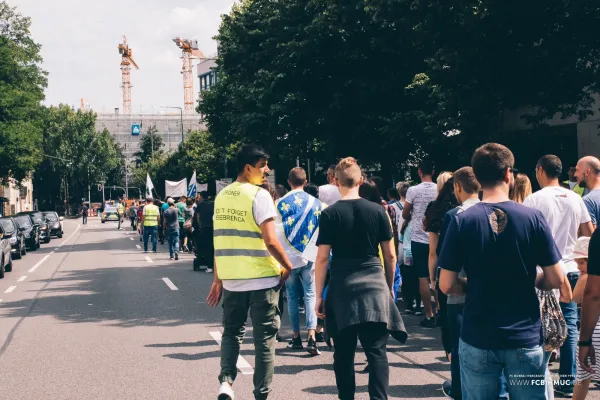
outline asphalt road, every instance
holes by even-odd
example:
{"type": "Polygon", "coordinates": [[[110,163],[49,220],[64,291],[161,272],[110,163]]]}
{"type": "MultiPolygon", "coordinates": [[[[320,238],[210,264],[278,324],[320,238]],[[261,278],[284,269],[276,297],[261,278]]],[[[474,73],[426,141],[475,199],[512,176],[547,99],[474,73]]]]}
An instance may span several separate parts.
{"type": "MultiPolygon", "coordinates": [[[[184,254],[178,262],[169,261],[167,246],[159,246],[159,252],[144,254],[137,233],[130,231],[117,231],[116,224],[101,224],[98,218],[90,218],[86,227],[73,220],[65,220],[65,236],[14,262],[14,269],[0,283],[0,399],[215,399],[218,388],[219,356],[220,308],[209,308],[205,301],[213,276],[203,272],[192,272],[192,255],[184,254]]],[[[390,365],[390,397],[400,399],[442,399],[441,383],[449,377],[449,364],[443,360],[439,330],[420,328],[416,317],[407,316],[405,321],[411,337],[405,346],[391,341],[388,350],[390,365]]],[[[278,343],[273,392],[269,399],[337,399],[331,352],[324,349],[321,356],[311,357],[306,353],[286,349],[286,343],[278,343]]],[[[238,364],[246,374],[240,373],[234,387],[238,399],[252,399],[252,368],[254,364],[251,324],[240,353],[247,364],[238,364]]],[[[367,374],[357,373],[357,399],[367,399],[367,374]]],[[[288,319],[284,316],[281,334],[285,338],[291,335],[288,319]]],[[[363,369],[366,359],[358,350],[356,358],[357,372],[363,369]]],[[[588,398],[600,398],[599,392],[593,391],[588,398]]]]}

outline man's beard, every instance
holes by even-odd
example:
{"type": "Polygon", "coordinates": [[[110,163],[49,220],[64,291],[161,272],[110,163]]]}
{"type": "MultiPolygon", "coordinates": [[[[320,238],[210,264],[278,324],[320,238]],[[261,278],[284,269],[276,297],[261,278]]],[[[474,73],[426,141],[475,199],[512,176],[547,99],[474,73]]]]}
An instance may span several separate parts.
{"type": "Polygon", "coordinates": [[[578,184],[580,188],[587,188],[587,184],[585,180],[585,178],[581,180],[578,184]]]}

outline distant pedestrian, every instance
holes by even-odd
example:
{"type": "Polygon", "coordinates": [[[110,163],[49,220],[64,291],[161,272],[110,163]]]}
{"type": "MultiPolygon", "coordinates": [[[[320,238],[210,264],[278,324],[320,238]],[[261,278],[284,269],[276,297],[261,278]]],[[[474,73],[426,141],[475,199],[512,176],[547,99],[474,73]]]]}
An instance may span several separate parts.
{"type": "Polygon", "coordinates": [[[335,177],[335,171],[336,165],[331,165],[327,171],[327,184],[319,187],[319,199],[324,203],[330,206],[336,203],[341,197],[339,190],[336,184],[335,177]]]}
{"type": "Polygon", "coordinates": [[[82,224],[85,225],[87,224],[88,214],[88,207],[86,203],[82,203],[81,211],[82,219],[82,224]]]}
{"type": "Polygon", "coordinates": [[[178,219],[179,223],[179,229],[180,237],[179,239],[180,251],[183,251],[184,233],[185,212],[186,204],[186,200],[187,200],[186,196],[181,196],[179,200],[180,201],[176,203],[176,206],[178,210],[179,215],[178,219]]]}
{"type": "Polygon", "coordinates": [[[160,220],[160,215],[158,207],[154,203],[153,199],[149,196],[146,200],[146,204],[143,210],[143,219],[142,223],[143,227],[143,232],[144,252],[148,252],[148,240],[151,239],[152,245],[152,250],[155,254],[157,250],[157,232],[160,220]]]}
{"type": "Polygon", "coordinates": [[[287,188],[284,185],[278,184],[274,187],[275,195],[274,199],[276,203],[283,197],[288,193],[288,192],[287,188]]]}
{"type": "Polygon", "coordinates": [[[432,162],[428,160],[423,160],[419,166],[418,173],[422,183],[408,189],[405,205],[402,214],[404,219],[411,219],[412,225],[411,250],[413,261],[413,268],[419,279],[419,291],[425,314],[425,319],[421,321],[421,326],[431,328],[436,328],[436,322],[431,299],[431,289],[430,289],[428,260],[429,256],[429,234],[423,230],[423,220],[426,209],[429,203],[437,197],[437,185],[433,181],[434,168],[432,162]]]}
{"type": "Polygon", "coordinates": [[[514,185],[511,189],[510,194],[510,199],[518,203],[522,204],[528,196],[532,195],[532,189],[531,182],[527,175],[521,173],[517,173],[515,177],[514,185]]]}
{"type": "Polygon", "coordinates": [[[129,217],[132,229],[133,230],[135,231],[136,229],[136,223],[137,211],[137,207],[135,202],[133,202],[130,207],[129,210],[129,217]]]}
{"type": "Polygon", "coordinates": [[[179,232],[178,211],[172,198],[167,199],[168,207],[163,214],[163,223],[162,228],[167,240],[170,258],[172,260],[178,260],[179,248],[179,232]]]}
{"type": "Polygon", "coordinates": [[[200,200],[196,205],[196,210],[193,217],[194,225],[194,237],[196,253],[196,259],[194,265],[196,271],[203,270],[207,272],[213,272],[214,258],[213,223],[215,204],[213,199],[206,190],[200,193],[200,200]]]}
{"type": "Polygon", "coordinates": [[[193,208],[194,202],[193,198],[188,198],[186,201],[186,207],[184,211],[184,219],[185,219],[183,227],[184,229],[184,235],[183,233],[184,239],[183,250],[191,254],[193,245],[192,244],[193,240],[192,231],[193,230],[192,223],[192,219],[194,214],[194,210],[193,208]]]}
{"type": "Polygon", "coordinates": [[[319,187],[313,183],[306,183],[308,184],[304,187],[304,191],[310,195],[318,199],[319,197],[319,187]]]}
{"type": "Polygon", "coordinates": [[[592,224],[596,227],[600,218],[600,161],[598,158],[591,156],[587,156],[578,161],[576,168],[576,175],[579,186],[589,191],[590,192],[583,196],[584,202],[591,216],[592,224]]]}

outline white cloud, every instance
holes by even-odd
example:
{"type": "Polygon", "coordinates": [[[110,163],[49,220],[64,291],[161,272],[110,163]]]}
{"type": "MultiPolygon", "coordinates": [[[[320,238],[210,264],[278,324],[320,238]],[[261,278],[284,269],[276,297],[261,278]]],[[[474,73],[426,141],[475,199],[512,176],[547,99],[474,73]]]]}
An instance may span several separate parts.
{"type": "MultiPolygon", "coordinates": [[[[127,36],[128,42],[133,50],[133,57],[140,66],[140,70],[132,72],[132,112],[158,110],[161,105],[183,105],[183,83],[181,73],[181,54],[171,39],[178,36],[198,40],[200,49],[207,55],[216,52],[216,44],[213,38],[217,33],[220,22],[220,15],[229,11],[235,0],[105,0],[98,2],[85,2],[73,0],[9,0],[9,4],[16,6],[23,15],[31,17],[33,38],[42,45],[43,66],[49,73],[49,86],[46,92],[46,104],[64,103],[78,106],[81,98],[85,98],[93,109],[99,112],[109,112],[117,107],[122,108],[120,58],[117,48],[123,34],[127,36]]],[[[195,76],[195,93],[197,94],[198,82],[195,76]]]]}

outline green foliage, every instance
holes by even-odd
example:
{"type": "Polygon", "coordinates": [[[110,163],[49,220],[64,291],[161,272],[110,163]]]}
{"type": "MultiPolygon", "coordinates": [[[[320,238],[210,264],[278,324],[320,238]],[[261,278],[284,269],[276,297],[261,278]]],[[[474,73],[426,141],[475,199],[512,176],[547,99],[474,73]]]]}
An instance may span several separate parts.
{"type": "Polygon", "coordinates": [[[266,0],[247,0],[234,7],[229,15],[224,16],[219,30],[218,83],[209,91],[204,91],[199,109],[205,114],[209,130],[219,145],[235,142],[257,142],[282,159],[310,156],[327,164],[342,156],[353,155],[365,165],[379,165],[385,170],[395,170],[402,164],[430,153],[439,164],[451,168],[465,164],[476,145],[491,140],[503,141],[506,136],[505,111],[520,108],[527,109],[526,120],[536,126],[557,113],[564,118],[573,115],[583,118],[591,113],[592,93],[598,92],[600,65],[599,39],[588,30],[596,24],[597,6],[594,2],[569,2],[562,0],[533,0],[525,4],[472,0],[448,2],[415,2],[411,0],[368,0],[287,2],[266,0]]]}
{"type": "Polygon", "coordinates": [[[99,183],[105,183],[109,185],[121,185],[124,171],[124,157],[119,146],[107,130],[100,132],[95,132],[95,125],[96,115],[90,111],[85,112],[80,110],[76,111],[65,105],[45,108],[41,114],[43,138],[42,150],[44,159],[41,167],[37,169],[34,178],[34,188],[39,199],[49,207],[53,207],[65,197],[65,188],[70,203],[79,203],[80,199],[88,197],[88,185],[95,187],[99,183]]]}
{"type": "Polygon", "coordinates": [[[153,157],[158,157],[162,156],[164,152],[162,149],[164,145],[162,137],[156,134],[158,131],[156,126],[152,125],[147,129],[146,134],[141,137],[140,142],[140,150],[133,155],[136,157],[138,163],[146,163],[153,157]]]}
{"type": "Polygon", "coordinates": [[[34,42],[30,35],[30,19],[19,14],[14,7],[10,7],[6,1],[0,1],[0,161],[0,183],[5,183],[11,178],[19,182],[28,177],[41,161],[40,147],[41,141],[41,131],[38,122],[40,103],[44,98],[44,90],[47,85],[46,72],[41,69],[40,45],[34,42]]]}

